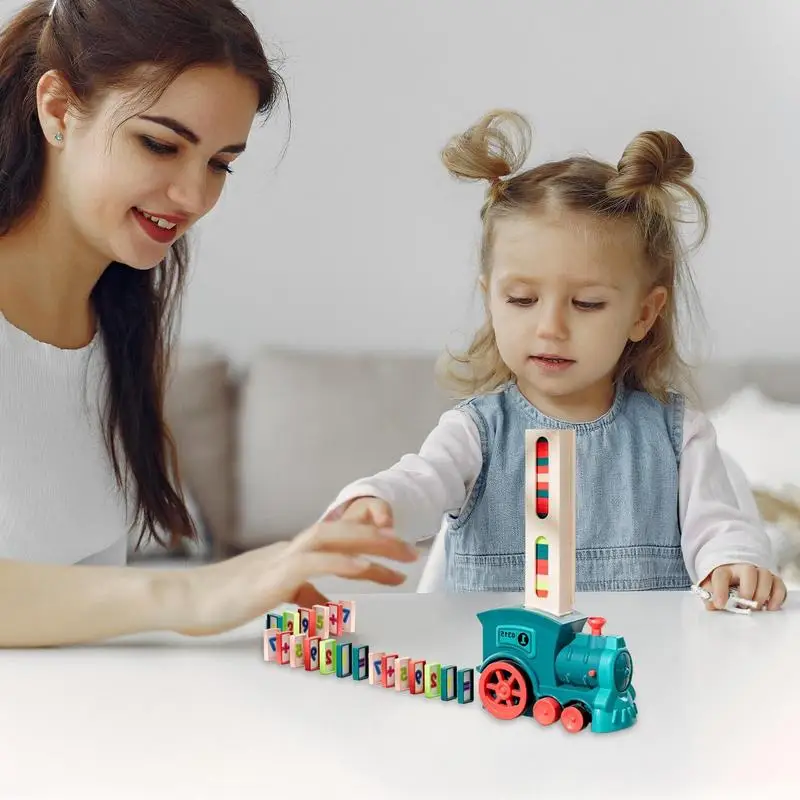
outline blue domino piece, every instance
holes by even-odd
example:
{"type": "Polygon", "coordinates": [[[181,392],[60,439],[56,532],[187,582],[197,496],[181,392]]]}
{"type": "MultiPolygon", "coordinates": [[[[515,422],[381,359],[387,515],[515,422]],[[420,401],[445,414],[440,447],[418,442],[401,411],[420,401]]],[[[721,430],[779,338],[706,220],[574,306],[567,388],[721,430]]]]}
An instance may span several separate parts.
{"type": "Polygon", "coordinates": [[[466,668],[458,671],[457,676],[457,695],[459,704],[464,704],[473,702],[474,696],[474,668],[466,668]]]}
{"type": "Polygon", "coordinates": [[[278,614],[268,613],[266,616],[266,622],[265,629],[278,628],[283,631],[283,616],[278,614]]]}
{"type": "Polygon", "coordinates": [[[337,677],[347,677],[351,675],[352,671],[352,642],[342,642],[337,644],[336,667],[336,673],[337,677]]]}
{"type": "Polygon", "coordinates": [[[369,645],[361,645],[353,649],[352,670],[353,679],[358,681],[367,679],[369,674],[369,645]]]}
{"type": "Polygon", "coordinates": [[[442,701],[448,701],[456,698],[456,688],[457,667],[453,665],[447,666],[442,666],[441,671],[440,684],[441,682],[440,696],[442,701]]]}

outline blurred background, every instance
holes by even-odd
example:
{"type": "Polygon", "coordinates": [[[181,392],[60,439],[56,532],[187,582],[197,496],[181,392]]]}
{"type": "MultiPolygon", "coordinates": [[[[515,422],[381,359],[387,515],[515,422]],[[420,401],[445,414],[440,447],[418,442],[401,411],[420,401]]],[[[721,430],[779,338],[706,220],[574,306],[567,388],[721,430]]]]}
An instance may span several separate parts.
{"type": "MultiPolygon", "coordinates": [[[[454,182],[438,160],[443,144],[492,108],[509,107],[525,113],[534,127],[532,163],[584,152],[616,163],[627,143],[641,130],[657,128],[674,132],[697,161],[696,183],[711,207],[711,234],[691,263],[707,320],[693,344],[704,405],[717,422],[721,444],[748,474],[768,523],[782,530],[781,559],[787,571],[797,568],[800,473],[800,340],[796,307],[800,286],[797,245],[800,103],[800,4],[794,0],[561,0],[245,0],[286,83],[288,95],[266,125],[255,130],[218,206],[194,234],[195,261],[184,309],[178,367],[169,395],[169,415],[179,443],[184,479],[203,536],[197,546],[179,554],[188,563],[287,538],[316,520],[347,482],[389,466],[420,443],[452,401],[435,387],[433,365],[443,348],[463,345],[482,315],[475,289],[480,207],[485,186],[454,182]]],[[[164,554],[151,547],[135,557],[149,563],[164,554]]],[[[0,0],[4,15],[17,7],[15,0],[0,0]]],[[[418,570],[404,588],[415,589],[418,570]]]]}

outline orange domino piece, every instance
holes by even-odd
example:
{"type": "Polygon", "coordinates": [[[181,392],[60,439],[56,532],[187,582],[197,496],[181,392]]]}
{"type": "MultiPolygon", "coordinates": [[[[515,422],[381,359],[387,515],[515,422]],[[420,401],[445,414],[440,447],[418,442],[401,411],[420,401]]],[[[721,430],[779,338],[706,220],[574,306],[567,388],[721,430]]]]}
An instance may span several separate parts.
{"type": "Polygon", "coordinates": [[[424,694],[425,688],[425,672],[426,660],[411,660],[409,664],[409,690],[411,694],[424,694]]]}
{"type": "Polygon", "coordinates": [[[307,638],[306,634],[293,634],[290,639],[290,654],[289,663],[292,668],[296,668],[304,666],[304,643],[307,638]]]}
{"type": "Polygon", "coordinates": [[[327,605],[313,605],[313,628],[311,634],[321,639],[325,639],[329,638],[329,629],[330,625],[329,618],[329,609],[327,605]]]}
{"type": "Polygon", "coordinates": [[[343,632],[343,607],[341,603],[328,602],[328,612],[329,634],[330,637],[339,637],[343,632]]]}
{"type": "Polygon", "coordinates": [[[410,683],[409,679],[410,675],[410,670],[409,666],[410,660],[408,657],[399,657],[395,662],[395,680],[394,687],[396,691],[408,691],[410,683]]]}
{"type": "Polygon", "coordinates": [[[287,631],[280,631],[276,638],[277,656],[277,663],[281,665],[288,664],[290,659],[291,641],[292,634],[287,631]]]}
{"type": "Polygon", "coordinates": [[[385,654],[381,660],[381,685],[385,688],[390,688],[395,685],[396,675],[395,662],[397,658],[397,654],[385,654]]]}
{"type": "Polygon", "coordinates": [[[303,648],[304,666],[307,671],[319,670],[320,662],[320,638],[315,636],[309,636],[303,640],[303,648]]]}

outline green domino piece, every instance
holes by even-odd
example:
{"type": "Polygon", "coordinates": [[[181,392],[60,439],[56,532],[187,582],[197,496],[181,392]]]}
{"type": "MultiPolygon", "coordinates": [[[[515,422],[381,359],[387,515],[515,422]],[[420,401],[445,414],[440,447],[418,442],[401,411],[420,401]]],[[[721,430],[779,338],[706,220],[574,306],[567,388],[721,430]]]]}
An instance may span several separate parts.
{"type": "Polygon", "coordinates": [[[441,665],[437,663],[425,665],[424,675],[425,697],[430,698],[440,697],[441,689],[441,665]]]}
{"type": "Polygon", "coordinates": [[[548,545],[540,543],[536,545],[536,559],[547,559],[548,545]]]}
{"type": "Polygon", "coordinates": [[[325,674],[331,674],[336,672],[337,664],[337,644],[336,640],[332,638],[322,640],[320,644],[320,673],[325,674]]]}
{"type": "Polygon", "coordinates": [[[288,632],[291,625],[291,633],[296,635],[301,633],[300,626],[300,616],[299,612],[285,611],[283,617],[283,625],[282,629],[284,632],[288,632]]]}

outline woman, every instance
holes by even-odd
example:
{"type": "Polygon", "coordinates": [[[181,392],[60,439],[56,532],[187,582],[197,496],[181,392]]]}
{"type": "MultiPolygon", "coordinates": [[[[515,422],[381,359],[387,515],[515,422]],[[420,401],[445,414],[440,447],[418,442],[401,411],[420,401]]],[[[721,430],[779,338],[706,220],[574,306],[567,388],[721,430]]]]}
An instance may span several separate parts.
{"type": "Polygon", "coordinates": [[[164,421],[163,404],[174,318],[182,293],[187,264],[186,232],[214,207],[236,159],[243,152],[255,116],[269,113],[279,95],[279,81],[248,18],[229,0],[34,0],[15,16],[0,35],[0,647],[70,644],[158,628],[201,636],[230,629],[285,601],[308,605],[323,599],[307,579],[324,573],[397,585],[403,575],[360,558],[366,554],[410,562],[417,557],[411,548],[374,526],[339,523],[317,525],[292,540],[197,569],[154,572],[124,568],[128,533],[174,539],[195,535],[180,488],[174,447],[164,421]]]}

